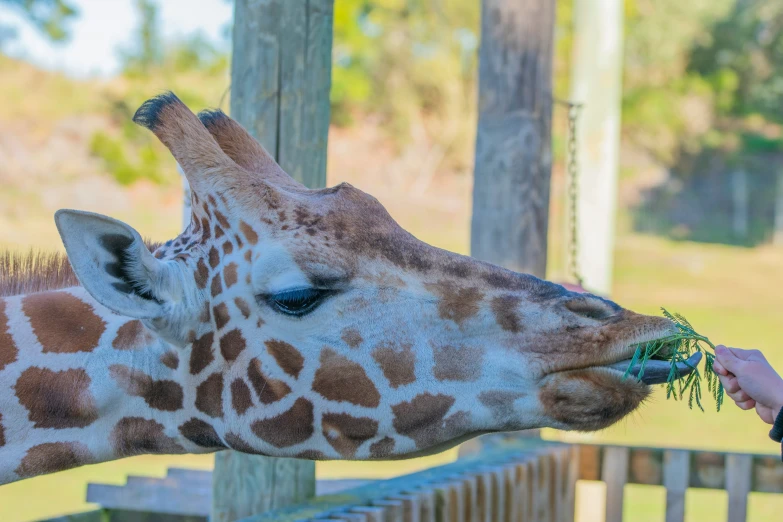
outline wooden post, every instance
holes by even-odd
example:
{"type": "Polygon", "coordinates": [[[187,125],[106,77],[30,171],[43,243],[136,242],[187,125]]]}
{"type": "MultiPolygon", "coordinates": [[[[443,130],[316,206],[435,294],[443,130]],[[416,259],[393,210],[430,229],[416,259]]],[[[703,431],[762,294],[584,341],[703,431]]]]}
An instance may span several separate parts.
{"type": "Polygon", "coordinates": [[[471,232],[471,256],[510,268],[544,278],[546,269],[551,166],[552,63],[555,2],[550,0],[483,0],[479,60],[479,116],[477,132],[473,195],[473,212],[471,232]]]}
{"type": "MultiPolygon", "coordinates": [[[[231,80],[231,115],[251,132],[276,158],[286,172],[311,188],[324,187],[326,180],[326,150],[329,122],[333,9],[333,0],[236,0],[233,36],[233,56],[231,80]]],[[[315,494],[315,463],[307,460],[269,458],[224,451],[216,455],[213,477],[213,495],[212,522],[227,522],[304,501],[315,494]]]]}
{"type": "Polygon", "coordinates": [[[623,51],[623,0],[574,0],[574,30],[571,79],[571,100],[583,104],[577,123],[576,132],[579,144],[577,158],[579,168],[577,208],[579,252],[577,261],[587,290],[605,295],[611,294],[613,265],[621,114],[621,86],[623,51]]]}

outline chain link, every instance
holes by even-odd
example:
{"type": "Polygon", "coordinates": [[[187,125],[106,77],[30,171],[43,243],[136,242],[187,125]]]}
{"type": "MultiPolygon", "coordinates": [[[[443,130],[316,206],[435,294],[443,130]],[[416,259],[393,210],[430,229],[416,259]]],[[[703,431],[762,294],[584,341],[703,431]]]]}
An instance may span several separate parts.
{"type": "Polygon", "coordinates": [[[579,269],[578,204],[578,180],[577,133],[577,122],[580,110],[584,105],[564,100],[556,100],[557,103],[567,106],[568,112],[567,170],[568,182],[567,194],[569,209],[568,269],[572,278],[582,287],[583,279],[579,269]]]}

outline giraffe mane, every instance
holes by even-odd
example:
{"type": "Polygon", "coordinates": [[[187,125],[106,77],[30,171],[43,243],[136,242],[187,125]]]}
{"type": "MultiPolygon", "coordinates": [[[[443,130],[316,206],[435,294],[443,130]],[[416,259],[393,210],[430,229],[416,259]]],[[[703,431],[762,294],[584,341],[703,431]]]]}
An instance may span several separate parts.
{"type": "MultiPolygon", "coordinates": [[[[0,298],[61,289],[81,285],[72,268],[67,256],[64,252],[35,250],[24,252],[9,250],[0,250],[0,298]]],[[[151,252],[158,248],[162,243],[144,241],[147,247],[151,252]]]]}

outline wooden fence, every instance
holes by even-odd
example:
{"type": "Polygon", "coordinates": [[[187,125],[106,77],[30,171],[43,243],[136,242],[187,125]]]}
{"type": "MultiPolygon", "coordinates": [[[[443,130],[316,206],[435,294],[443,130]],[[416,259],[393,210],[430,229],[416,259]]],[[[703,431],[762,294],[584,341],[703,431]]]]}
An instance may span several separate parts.
{"type": "MultiPolygon", "coordinates": [[[[666,487],[666,522],[684,521],[686,489],[691,488],[726,489],[729,499],[728,522],[746,521],[748,494],[752,492],[783,493],[783,463],[778,456],[724,453],[673,449],[567,444],[499,436],[483,444],[480,451],[468,454],[451,464],[392,479],[379,481],[318,481],[318,496],[307,503],[247,518],[241,522],[345,521],[350,522],[565,522],[574,520],[576,484],[578,480],[602,481],[606,483],[606,522],[622,521],[625,484],[657,485],[666,487]]],[[[212,493],[211,472],[174,469],[163,479],[129,477],[126,486],[89,485],[88,500],[102,505],[101,511],[55,519],[60,522],[207,522],[212,493]]]]}

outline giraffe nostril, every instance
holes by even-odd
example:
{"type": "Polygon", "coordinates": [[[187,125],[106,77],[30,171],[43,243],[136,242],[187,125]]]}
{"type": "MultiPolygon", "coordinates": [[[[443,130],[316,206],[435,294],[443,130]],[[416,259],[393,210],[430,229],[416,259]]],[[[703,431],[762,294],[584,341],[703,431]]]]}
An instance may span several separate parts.
{"type": "Polygon", "coordinates": [[[569,300],[564,303],[565,307],[572,312],[582,317],[594,320],[605,320],[615,315],[618,311],[609,304],[597,298],[592,298],[588,296],[584,296],[569,300]]]}

